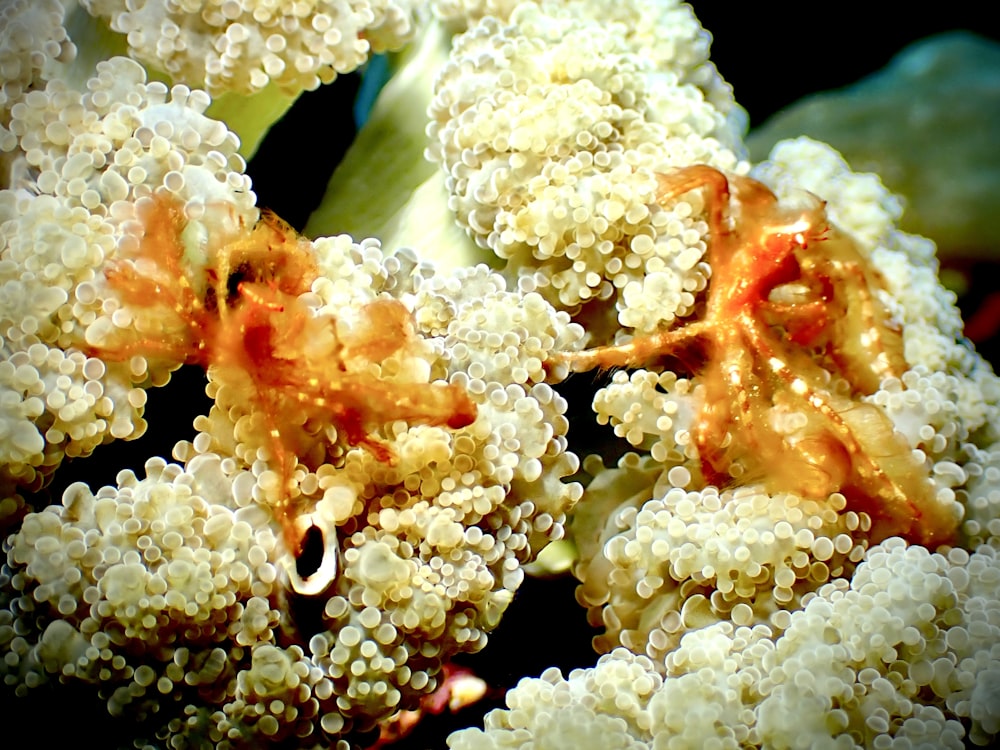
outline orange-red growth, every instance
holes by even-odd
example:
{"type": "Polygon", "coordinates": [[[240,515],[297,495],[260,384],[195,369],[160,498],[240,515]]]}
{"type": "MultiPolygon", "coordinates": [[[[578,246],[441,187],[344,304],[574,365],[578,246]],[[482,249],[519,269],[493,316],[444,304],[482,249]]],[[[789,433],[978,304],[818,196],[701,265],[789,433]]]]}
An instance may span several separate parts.
{"type": "Polygon", "coordinates": [[[632,365],[670,357],[695,365],[704,385],[704,401],[691,432],[705,481],[720,486],[732,484],[737,463],[743,471],[742,481],[762,481],[772,491],[790,491],[817,498],[839,490],[848,499],[848,509],[870,514],[875,540],[896,534],[930,546],[950,541],[956,522],[938,499],[926,469],[883,411],[859,397],[875,392],[883,379],[906,371],[900,332],[875,294],[882,281],[851,239],[828,224],[823,203],[812,195],[806,207],[786,208],[763,183],[698,165],[660,176],[659,200],[664,204],[692,190],[704,190],[710,230],[708,252],[712,275],[702,315],[673,329],[637,337],[627,344],[561,355],[575,370],[632,365]],[[786,414],[794,414],[798,425],[778,424],[786,414]]]}
{"type": "Polygon", "coordinates": [[[274,215],[266,212],[256,226],[210,246],[203,270],[195,273],[186,263],[182,234],[187,224],[181,206],[172,198],[158,194],[143,217],[144,233],[135,259],[117,261],[105,271],[109,285],[129,308],[156,311],[161,330],[130,334],[124,340],[96,349],[94,355],[120,361],[137,355],[204,366],[220,386],[230,388],[263,419],[272,467],[283,483],[275,511],[291,549],[297,553],[301,532],[295,528],[296,509],[292,507],[293,473],[298,462],[309,464],[319,445],[321,458],[327,454],[323,425],[333,425],[339,441],[370,450],[380,461],[393,462],[392,450],[374,434],[382,425],[395,420],[459,428],[472,424],[478,411],[466,392],[457,385],[391,381],[375,375],[370,367],[407,346],[414,336],[408,309],[398,300],[380,297],[362,307],[349,336],[338,337],[334,317],[317,314],[300,299],[318,276],[311,243],[274,215]]]}

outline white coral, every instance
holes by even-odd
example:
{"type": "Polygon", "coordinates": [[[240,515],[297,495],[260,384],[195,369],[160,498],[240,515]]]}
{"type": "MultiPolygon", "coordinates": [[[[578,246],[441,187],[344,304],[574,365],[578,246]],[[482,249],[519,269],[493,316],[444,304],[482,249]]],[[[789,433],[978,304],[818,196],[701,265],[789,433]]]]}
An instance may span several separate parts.
{"type": "Polygon", "coordinates": [[[75,350],[95,347],[119,331],[141,325],[141,313],[124,309],[103,278],[109,263],[130,252],[136,243],[135,203],[159,189],[170,191],[184,204],[194,235],[252,222],[256,211],[235,136],[221,123],[202,114],[209,101],[205,93],[146,81],[145,71],[132,60],[117,58],[99,64],[84,93],[58,79],[25,94],[11,109],[10,131],[16,137],[20,168],[17,186],[0,191],[0,331],[6,363],[0,372],[3,474],[36,488],[65,456],[86,456],[103,441],[141,436],[147,426],[141,417],[145,396],[138,387],[164,383],[179,362],[159,362],[153,370],[141,356],[126,362],[104,362],[75,350]]]}
{"type": "MultiPolygon", "coordinates": [[[[987,743],[995,730],[995,716],[984,704],[993,695],[997,598],[978,587],[995,576],[998,523],[997,423],[1000,418],[1000,380],[961,337],[961,320],[952,295],[938,282],[932,244],[896,230],[900,204],[873,175],[855,174],[830,147],[803,138],[777,146],[770,160],[753,171],[782,198],[806,188],[826,201],[830,222],[851,235],[885,281],[876,292],[901,330],[909,369],[862,399],[880,410],[907,442],[935,485],[936,502],[965,517],[957,542],[968,549],[941,547],[938,555],[892,538],[869,551],[871,520],[864,512],[848,512],[842,495],[806,498],[765,493],[741,477],[742,465],[731,466],[736,487],[722,491],[705,485],[689,433],[702,405],[697,375],[688,382],[669,372],[616,373],[594,399],[596,416],[637,450],[609,469],[593,456],[584,465],[593,478],[576,512],[572,527],[581,554],[579,598],[591,607],[590,619],[606,628],[594,643],[603,652],[621,646],[650,657],[665,678],[661,712],[651,724],[679,746],[698,746],[690,723],[710,722],[723,745],[830,746],[853,742],[879,747],[890,738],[917,743],[937,736],[946,746],[961,746],[965,722],[975,743],[987,743]],[[696,693],[703,704],[704,722],[684,699],[696,693]]],[[[795,420],[775,407],[771,418],[795,420]]]]}
{"type": "Polygon", "coordinates": [[[602,657],[594,667],[563,676],[553,668],[538,678],[525,678],[506,697],[508,708],[487,714],[484,730],[463,730],[448,738],[452,749],[514,747],[522,737],[549,738],[553,727],[573,725],[580,736],[602,737],[602,746],[635,748],[766,747],[882,747],[894,742],[961,749],[966,731],[959,719],[971,723],[970,740],[985,745],[996,731],[998,716],[995,694],[1000,657],[995,646],[1000,635],[1000,611],[993,597],[1000,568],[996,552],[987,546],[971,554],[955,549],[946,556],[893,539],[873,549],[851,578],[828,583],[806,599],[780,635],[764,624],[751,628],[719,622],[688,633],[664,660],[654,661],[619,648],[602,657]]]}
{"type": "Polygon", "coordinates": [[[584,303],[596,301],[623,325],[646,332],[691,312],[695,293],[705,287],[706,269],[701,262],[706,224],[698,220],[701,206],[680,201],[667,209],[657,204],[655,172],[701,162],[736,171],[747,168],[738,159],[738,118],[730,93],[707,60],[708,39],[687,7],[671,2],[655,9],[631,1],[613,6],[577,1],[566,5],[524,3],[514,10],[508,23],[486,16],[455,40],[450,60],[437,80],[431,113],[429,156],[445,169],[450,207],[477,242],[508,261],[509,273],[531,284],[552,301],[575,315],[584,303]],[[652,302],[666,286],[675,292],[652,302]]]}
{"type": "MultiPolygon", "coordinates": [[[[16,611],[28,613],[16,626],[34,645],[11,644],[10,680],[27,687],[58,671],[65,681],[89,681],[107,667],[114,713],[140,713],[150,706],[151,685],[167,696],[187,672],[166,662],[175,642],[188,649],[199,676],[208,668],[236,677],[224,688],[185,709],[203,717],[205,725],[168,718],[164,733],[182,735],[204,725],[209,733],[272,739],[325,733],[330,737],[371,726],[411,698],[434,689],[442,661],[457,652],[480,650],[523,580],[523,568],[548,542],[562,538],[567,513],[582,492],[578,484],[565,482],[579,462],[567,449],[566,402],[544,381],[543,356],[554,346],[577,348],[583,331],[537,295],[506,291],[504,279],[480,267],[441,278],[407,251],[386,255],[376,241],[338,237],[316,242],[314,249],[323,275],[301,299],[312,314],[328,319],[342,341],[358,334],[365,306],[390,297],[412,307],[414,324],[393,352],[366,365],[373,379],[410,384],[448,381],[466,391],[479,412],[475,422],[460,429],[394,420],[365,426],[393,460],[345,443],[329,425],[318,425],[299,442],[293,490],[280,493],[262,415],[241,389],[209,372],[215,405],[194,423],[200,434],[174,449],[185,467],[152,460],[143,481],[123,472],[117,489],[103,488],[95,498],[83,486],[73,486],[61,506],[28,515],[11,544],[8,570],[17,572],[16,611]],[[64,620],[82,634],[116,633],[116,647],[78,670],[57,668],[54,656],[40,666],[31,654],[53,623],[64,620]],[[278,648],[277,633],[285,596],[321,597],[323,630],[289,649],[278,648]],[[283,503],[292,503],[303,531],[320,537],[316,570],[300,567],[301,550],[289,548],[280,531],[283,503]],[[142,642],[141,655],[129,660],[129,645],[142,642]],[[434,321],[425,332],[416,321],[434,321]]],[[[67,631],[65,652],[72,652],[78,639],[67,631]]]]}
{"type": "Polygon", "coordinates": [[[271,83],[293,95],[329,82],[339,73],[351,72],[366,61],[370,53],[401,47],[414,32],[414,5],[408,0],[352,0],[348,2],[321,0],[304,4],[285,0],[265,3],[258,0],[171,0],[138,4],[114,0],[82,0],[82,4],[94,15],[108,19],[112,29],[126,35],[130,54],[153,68],[167,72],[174,80],[205,88],[214,95],[226,92],[248,94],[262,90],[271,83]]]}

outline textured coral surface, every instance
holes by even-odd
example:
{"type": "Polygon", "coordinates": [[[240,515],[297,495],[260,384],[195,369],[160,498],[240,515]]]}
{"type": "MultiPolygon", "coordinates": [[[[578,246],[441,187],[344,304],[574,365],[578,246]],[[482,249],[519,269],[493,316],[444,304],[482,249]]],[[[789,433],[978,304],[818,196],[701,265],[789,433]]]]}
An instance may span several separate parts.
{"type": "Polygon", "coordinates": [[[901,231],[902,201],[827,145],[804,138],[786,141],[752,164],[743,145],[746,114],[713,62],[710,37],[688,6],[675,0],[528,2],[79,2],[13,0],[0,6],[0,247],[0,709],[58,742],[98,726],[107,747],[351,747],[414,730],[401,746],[445,745],[418,733],[451,709],[486,693],[486,718],[464,717],[450,747],[957,747],[994,743],[1000,722],[1000,379],[965,337],[954,294],[940,283],[933,241],[901,231]],[[316,151],[299,130],[278,145],[283,170],[266,176],[244,158],[298,92],[347,75],[376,52],[410,41],[338,181],[379,225],[349,234],[302,238],[261,204],[309,212],[304,183],[350,108],[311,118],[323,128],[316,151]],[[570,568],[574,578],[528,579],[570,568]]]}

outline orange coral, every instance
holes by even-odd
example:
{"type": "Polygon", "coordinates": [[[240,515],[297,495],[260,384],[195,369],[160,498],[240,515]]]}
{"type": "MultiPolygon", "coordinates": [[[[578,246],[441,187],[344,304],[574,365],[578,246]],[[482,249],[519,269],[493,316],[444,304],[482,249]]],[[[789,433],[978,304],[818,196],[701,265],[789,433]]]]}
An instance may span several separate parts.
{"type": "Polygon", "coordinates": [[[214,381],[233,389],[264,418],[271,461],[282,485],[274,509],[291,550],[299,554],[303,530],[296,528],[291,492],[296,463],[312,453],[317,441],[315,423],[332,425],[349,446],[364,446],[383,462],[395,460],[391,450],[372,433],[383,424],[397,420],[460,428],[473,423],[478,410],[465,391],[455,384],[410,383],[381,379],[369,367],[407,346],[413,335],[408,309],[398,300],[379,297],[363,306],[349,338],[337,336],[334,317],[316,314],[299,297],[309,291],[317,273],[311,244],[273,214],[265,213],[255,227],[210,247],[202,274],[187,269],[182,234],[187,224],[182,207],[172,198],[158,194],[143,213],[144,233],[135,258],[110,264],[105,273],[108,284],[128,307],[156,312],[159,331],[133,332],[124,339],[93,349],[93,355],[118,361],[138,356],[210,367],[214,381]]]}
{"type": "Polygon", "coordinates": [[[771,491],[790,491],[807,496],[822,496],[839,490],[846,496],[849,509],[870,514],[876,540],[897,534],[926,545],[950,541],[957,521],[939,501],[927,471],[883,411],[859,398],[876,390],[884,378],[901,375],[906,368],[900,334],[875,293],[882,281],[852,240],[828,224],[822,201],[806,193],[804,206],[786,207],[765,185],[748,177],[728,176],[708,166],[695,166],[658,176],[662,204],[696,189],[704,192],[708,214],[711,281],[702,316],[673,329],[637,337],[627,344],[559,355],[576,370],[635,365],[671,357],[701,374],[705,399],[691,431],[706,482],[727,485],[740,473],[742,481],[762,480],[771,491]]]}

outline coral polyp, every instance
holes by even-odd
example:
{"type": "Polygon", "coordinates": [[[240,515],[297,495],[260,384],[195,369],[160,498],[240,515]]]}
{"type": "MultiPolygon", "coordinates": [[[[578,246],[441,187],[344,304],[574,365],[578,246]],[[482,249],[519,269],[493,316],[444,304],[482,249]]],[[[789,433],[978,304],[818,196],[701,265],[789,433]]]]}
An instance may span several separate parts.
{"type": "Polygon", "coordinates": [[[861,399],[877,390],[883,379],[900,377],[907,370],[900,331],[877,296],[882,282],[855,242],[828,222],[822,201],[805,191],[794,201],[781,202],[763,183],[748,177],[729,175],[702,164],[659,175],[659,202],[665,205],[693,191],[702,193],[706,208],[712,278],[702,314],[667,330],[634,337],[630,342],[561,355],[575,370],[634,366],[671,357],[700,374],[703,387],[702,403],[691,433],[705,482],[721,487],[760,480],[773,492],[788,491],[807,497],[823,497],[839,491],[847,498],[847,509],[870,514],[875,540],[897,535],[931,546],[951,540],[958,522],[947,506],[939,503],[927,470],[884,412],[861,399]]]}

